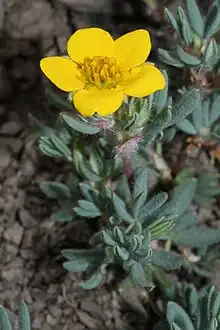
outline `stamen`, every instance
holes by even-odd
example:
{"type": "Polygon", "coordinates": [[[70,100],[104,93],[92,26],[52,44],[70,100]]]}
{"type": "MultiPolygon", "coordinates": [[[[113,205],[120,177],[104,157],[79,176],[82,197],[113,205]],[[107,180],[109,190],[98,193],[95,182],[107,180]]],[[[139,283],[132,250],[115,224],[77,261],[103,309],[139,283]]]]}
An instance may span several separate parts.
{"type": "Polygon", "coordinates": [[[117,66],[116,59],[112,57],[95,56],[92,58],[86,57],[82,63],[78,63],[78,67],[81,75],[85,78],[87,84],[94,85],[99,88],[115,88],[119,84],[123,77],[124,73],[122,69],[117,66]]]}

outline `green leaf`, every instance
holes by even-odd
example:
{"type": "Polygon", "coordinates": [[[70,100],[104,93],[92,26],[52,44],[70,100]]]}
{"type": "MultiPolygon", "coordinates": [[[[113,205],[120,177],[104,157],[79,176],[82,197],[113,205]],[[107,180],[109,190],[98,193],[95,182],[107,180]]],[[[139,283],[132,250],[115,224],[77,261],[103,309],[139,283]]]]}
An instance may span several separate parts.
{"type": "Polygon", "coordinates": [[[175,324],[176,325],[182,330],[194,330],[193,324],[192,323],[189,317],[182,307],[177,304],[174,302],[169,302],[167,306],[167,313],[166,313],[169,324],[171,325],[175,324]]]}
{"type": "Polygon", "coordinates": [[[83,182],[82,181],[79,185],[81,191],[84,197],[88,200],[92,202],[95,202],[97,200],[97,196],[99,196],[99,191],[95,189],[91,186],[90,185],[83,182]]]}
{"type": "Polygon", "coordinates": [[[160,208],[167,200],[168,198],[168,194],[164,192],[160,192],[162,193],[159,193],[155,196],[150,199],[144,206],[141,211],[140,217],[140,221],[143,222],[144,222],[144,218],[145,219],[150,215],[160,208]]]}
{"type": "Polygon", "coordinates": [[[189,167],[187,168],[185,168],[178,173],[175,178],[175,180],[174,180],[176,185],[177,185],[181,184],[184,180],[188,178],[192,178],[194,175],[194,169],[189,167]]]}
{"type": "Polygon", "coordinates": [[[104,253],[101,249],[97,248],[93,248],[95,249],[65,249],[61,251],[61,254],[66,258],[69,260],[81,260],[88,259],[92,261],[94,261],[102,259],[104,255],[104,253]]]}
{"type": "Polygon", "coordinates": [[[62,156],[66,157],[67,160],[71,160],[71,153],[69,149],[64,142],[58,135],[59,134],[52,134],[50,138],[52,144],[55,148],[54,149],[58,151],[62,156]]]}
{"type": "Polygon", "coordinates": [[[210,245],[216,243],[220,241],[220,230],[206,227],[192,227],[194,228],[189,228],[182,231],[179,231],[173,238],[173,239],[176,244],[188,246],[193,247],[202,247],[210,245]]]}
{"type": "MultiPolygon", "coordinates": [[[[202,119],[204,119],[203,112],[204,111],[203,107],[204,103],[206,100],[203,100],[203,103],[202,100],[200,99],[197,106],[194,111],[193,111],[191,115],[192,115],[192,120],[193,124],[198,132],[203,126],[204,128],[203,124],[204,120],[202,119]]],[[[209,111],[208,108],[207,111],[209,111]]]]}
{"type": "Polygon", "coordinates": [[[179,129],[185,133],[192,135],[194,135],[198,134],[198,131],[197,130],[189,120],[185,118],[186,119],[179,120],[181,121],[176,121],[176,125],[178,129],[179,129]]]}
{"type": "Polygon", "coordinates": [[[183,257],[180,255],[171,251],[155,250],[152,255],[152,264],[153,264],[166,270],[172,270],[180,268],[184,263],[185,262],[183,257]]]}
{"type": "Polygon", "coordinates": [[[86,271],[89,267],[94,267],[94,265],[96,265],[100,263],[100,262],[104,257],[104,252],[99,249],[82,250],[72,249],[62,250],[61,252],[63,256],[69,260],[69,261],[63,263],[64,268],[72,272],[82,272],[86,271]]]}
{"type": "Polygon", "coordinates": [[[214,96],[214,99],[211,106],[210,115],[210,124],[213,124],[220,116],[219,106],[220,102],[220,95],[218,94],[214,96]]]}
{"type": "Polygon", "coordinates": [[[176,56],[174,52],[163,50],[165,49],[158,49],[158,51],[159,59],[163,62],[169,65],[179,68],[183,68],[185,65],[180,61],[179,60],[177,56],[176,56]]]}
{"type": "Polygon", "coordinates": [[[80,286],[84,289],[93,289],[99,286],[104,282],[105,276],[99,271],[96,272],[86,281],[80,284],[80,286]]]}
{"type": "Polygon", "coordinates": [[[215,39],[211,39],[208,44],[205,50],[205,51],[204,55],[203,60],[207,66],[214,67],[212,66],[216,65],[219,60],[220,55],[219,50],[219,48],[217,42],[216,43],[215,39]]]}
{"type": "Polygon", "coordinates": [[[125,204],[122,199],[120,199],[114,192],[112,198],[112,199],[115,210],[119,218],[123,219],[124,221],[128,223],[132,223],[134,222],[134,218],[129,214],[126,208],[125,204]]]}
{"type": "Polygon", "coordinates": [[[67,101],[67,100],[60,96],[51,89],[53,88],[46,88],[46,94],[49,98],[50,103],[51,103],[57,107],[63,109],[61,110],[66,109],[72,111],[73,111],[73,105],[67,101]]]}
{"type": "Polygon", "coordinates": [[[173,196],[171,200],[168,204],[167,207],[167,212],[165,213],[172,214],[177,214],[180,216],[184,214],[182,213],[185,213],[189,207],[195,194],[197,186],[197,180],[194,178],[190,178],[185,180],[185,181],[175,188],[173,192],[173,196]]]}
{"type": "Polygon", "coordinates": [[[69,189],[65,184],[56,182],[49,181],[45,181],[40,184],[40,189],[44,192],[47,197],[52,199],[63,200],[70,199],[71,197],[71,193],[69,189]]]}
{"type": "Polygon", "coordinates": [[[190,113],[194,111],[198,105],[198,103],[200,99],[200,94],[199,90],[195,89],[191,89],[188,91],[183,95],[180,98],[174,105],[172,111],[172,121],[175,122],[180,122],[183,118],[187,117],[190,113]]]}
{"type": "Polygon", "coordinates": [[[169,232],[173,229],[175,225],[174,221],[172,221],[172,219],[175,220],[177,216],[173,215],[170,216],[171,219],[164,217],[161,219],[155,221],[150,225],[146,228],[150,231],[151,237],[152,241],[153,240],[161,238],[165,236],[168,236],[169,232]]]}
{"type": "Polygon", "coordinates": [[[20,327],[18,327],[22,330],[31,330],[30,321],[30,319],[28,309],[25,303],[23,302],[21,303],[20,312],[20,327]]]}
{"type": "MultiPolygon", "coordinates": [[[[191,227],[195,224],[197,220],[195,216],[192,214],[188,212],[187,212],[176,220],[174,231],[176,233],[177,231],[177,233],[189,227],[191,227]]],[[[176,235],[175,233],[174,236],[176,235]]]]}
{"type": "Polygon", "coordinates": [[[89,167],[87,163],[83,162],[80,162],[79,167],[79,169],[82,174],[87,180],[95,182],[100,182],[102,179],[97,173],[93,171],[91,167],[89,167]]]}
{"type": "Polygon", "coordinates": [[[82,217],[95,218],[100,216],[100,211],[96,212],[97,211],[93,212],[92,212],[88,210],[83,209],[85,208],[78,207],[74,207],[74,211],[80,216],[82,217]]]}
{"type": "Polygon", "coordinates": [[[214,4],[209,12],[205,22],[205,28],[204,37],[207,38],[213,37],[218,31],[220,28],[220,16],[219,7],[215,5],[214,4]]]}
{"type": "Polygon", "coordinates": [[[9,320],[8,314],[4,308],[4,307],[0,305],[0,329],[3,330],[12,330],[12,328],[11,324],[9,320]]]}
{"type": "Polygon", "coordinates": [[[171,12],[170,12],[168,8],[166,8],[165,7],[164,12],[166,18],[169,22],[172,27],[176,32],[179,36],[180,34],[180,32],[179,27],[175,18],[171,12]]]}
{"type": "Polygon", "coordinates": [[[125,202],[126,206],[131,206],[132,204],[132,195],[130,190],[130,186],[129,185],[127,176],[123,175],[120,180],[118,184],[117,185],[116,190],[116,194],[125,202]]]}
{"type": "Polygon", "coordinates": [[[84,272],[91,266],[91,262],[85,259],[80,259],[78,260],[71,261],[65,262],[63,263],[63,267],[69,271],[72,272],[84,272]]]}
{"type": "Polygon", "coordinates": [[[117,244],[114,248],[114,254],[124,262],[128,260],[129,259],[129,255],[130,255],[128,251],[124,248],[123,248],[118,245],[117,244]]]}
{"type": "Polygon", "coordinates": [[[91,135],[96,134],[101,130],[97,127],[93,126],[74,118],[69,116],[64,113],[63,113],[60,115],[65,124],[71,129],[78,132],[86,134],[90,134],[91,135]]]}
{"type": "Polygon", "coordinates": [[[61,208],[61,209],[53,213],[52,216],[55,220],[55,221],[63,223],[64,222],[70,222],[74,220],[74,215],[72,211],[72,207],[71,209],[69,208],[61,208]]]}
{"type": "Polygon", "coordinates": [[[42,153],[51,157],[62,157],[63,155],[60,151],[55,148],[55,147],[52,143],[50,139],[45,137],[41,137],[39,141],[38,149],[39,147],[39,149],[42,153]]]}
{"type": "Polygon", "coordinates": [[[191,28],[188,20],[184,11],[181,7],[179,7],[177,13],[179,19],[181,32],[182,37],[185,42],[186,45],[189,46],[192,44],[193,40],[193,32],[191,28]]]}
{"type": "Polygon", "coordinates": [[[115,241],[111,232],[103,231],[102,233],[104,241],[107,245],[112,246],[116,246],[117,244],[117,242],[115,241]]]}
{"type": "Polygon", "coordinates": [[[97,214],[98,217],[99,215],[100,217],[101,213],[99,209],[94,203],[84,200],[79,200],[78,203],[80,207],[81,208],[88,212],[91,212],[93,214],[97,214]]]}
{"type": "Polygon", "coordinates": [[[144,136],[144,140],[143,144],[148,145],[152,143],[160,132],[167,126],[170,121],[172,117],[171,111],[167,109],[163,109],[153,120],[152,118],[152,122],[148,123],[147,124],[144,129],[143,136],[144,136]]]}
{"type": "Polygon", "coordinates": [[[198,66],[201,62],[201,60],[187,53],[178,45],[177,46],[177,53],[181,61],[185,64],[192,66],[198,66]]]}
{"type": "Polygon", "coordinates": [[[143,265],[140,263],[136,262],[131,268],[131,274],[132,280],[134,283],[135,284],[142,287],[148,287],[149,285],[149,281],[146,279],[145,272],[143,265]]]}
{"type": "Polygon", "coordinates": [[[154,94],[154,100],[157,111],[158,112],[160,112],[165,106],[167,101],[168,93],[168,87],[169,83],[168,80],[168,76],[166,70],[162,70],[162,73],[165,78],[166,82],[166,85],[164,89],[159,91],[154,94]]]}
{"type": "Polygon", "coordinates": [[[148,192],[148,169],[146,168],[136,169],[136,176],[134,185],[133,192],[132,196],[134,201],[135,201],[134,206],[134,217],[137,218],[139,214],[140,210],[143,206],[146,200],[148,192]]]}
{"type": "Polygon", "coordinates": [[[203,37],[204,31],[204,22],[199,9],[197,5],[195,0],[186,0],[186,7],[189,18],[190,23],[195,32],[199,35],[197,36],[203,37]]]}

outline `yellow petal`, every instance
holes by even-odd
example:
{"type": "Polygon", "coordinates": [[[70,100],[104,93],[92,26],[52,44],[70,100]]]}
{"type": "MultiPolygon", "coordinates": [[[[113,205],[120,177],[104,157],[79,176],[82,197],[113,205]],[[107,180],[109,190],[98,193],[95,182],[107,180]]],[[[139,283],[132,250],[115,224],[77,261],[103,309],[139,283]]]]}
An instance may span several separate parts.
{"type": "Polygon", "coordinates": [[[165,89],[166,81],[164,77],[158,68],[157,68],[152,64],[146,63],[139,67],[132,70],[130,75],[127,79],[122,82],[120,86],[123,90],[126,95],[130,96],[139,97],[143,97],[151,94],[159,90],[165,89]]]}
{"type": "Polygon", "coordinates": [[[76,108],[80,113],[81,115],[86,116],[92,116],[96,112],[101,116],[106,116],[113,113],[118,110],[123,101],[124,97],[124,92],[116,90],[104,89],[91,88],[91,89],[79,91],[74,95],[74,104],[76,108]]]}
{"type": "Polygon", "coordinates": [[[102,56],[108,56],[110,57],[114,55],[114,42],[112,38],[109,33],[101,29],[97,28],[84,28],[86,29],[81,29],[77,31],[72,35],[68,41],[67,47],[67,51],[72,60],[78,62],[82,62],[85,57],[102,56]]]}
{"type": "Polygon", "coordinates": [[[115,40],[115,51],[117,62],[121,66],[126,69],[129,69],[144,63],[148,57],[151,50],[151,45],[150,36],[147,30],[140,29],[133,32],[128,33],[121,37],[115,40]]]}
{"type": "Polygon", "coordinates": [[[84,87],[85,83],[81,80],[80,80],[76,77],[79,76],[79,71],[77,68],[76,64],[72,61],[70,59],[56,56],[52,57],[47,57],[42,59],[40,63],[41,70],[42,70],[49,80],[50,80],[59,88],[64,91],[68,92],[81,89],[84,87]]]}

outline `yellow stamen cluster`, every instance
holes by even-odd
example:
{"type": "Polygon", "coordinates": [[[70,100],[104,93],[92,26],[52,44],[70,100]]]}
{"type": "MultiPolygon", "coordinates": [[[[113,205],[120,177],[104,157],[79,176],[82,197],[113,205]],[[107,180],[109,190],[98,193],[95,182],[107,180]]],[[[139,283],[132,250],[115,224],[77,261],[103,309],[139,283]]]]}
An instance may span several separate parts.
{"type": "Polygon", "coordinates": [[[86,57],[82,63],[78,63],[78,67],[80,70],[80,72],[86,80],[86,84],[90,85],[94,85],[98,88],[115,88],[122,79],[124,74],[123,70],[117,66],[116,59],[112,57],[93,56],[92,58],[86,57]]]}

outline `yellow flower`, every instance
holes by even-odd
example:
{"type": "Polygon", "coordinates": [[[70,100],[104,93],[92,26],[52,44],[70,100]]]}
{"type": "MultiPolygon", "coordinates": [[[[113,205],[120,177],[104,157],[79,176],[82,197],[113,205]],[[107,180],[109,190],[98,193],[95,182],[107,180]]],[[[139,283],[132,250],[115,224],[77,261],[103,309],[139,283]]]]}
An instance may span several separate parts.
{"type": "Polygon", "coordinates": [[[152,63],[144,63],[149,55],[151,48],[151,43],[148,31],[144,30],[138,30],[128,33],[114,41],[108,32],[98,28],[87,28],[85,29],[80,29],[71,36],[67,44],[67,50],[69,58],[56,56],[43,58],[40,63],[42,71],[57,87],[66,92],[72,93],[74,105],[79,112],[84,116],[91,116],[96,112],[101,116],[106,116],[115,112],[121,105],[124,99],[125,95],[136,97],[143,97],[165,88],[165,80],[161,72],[152,63]]]}

